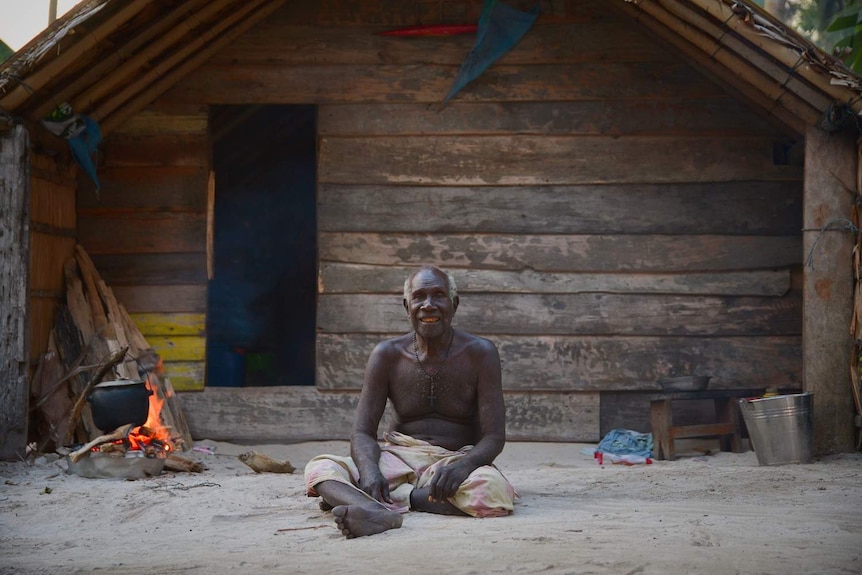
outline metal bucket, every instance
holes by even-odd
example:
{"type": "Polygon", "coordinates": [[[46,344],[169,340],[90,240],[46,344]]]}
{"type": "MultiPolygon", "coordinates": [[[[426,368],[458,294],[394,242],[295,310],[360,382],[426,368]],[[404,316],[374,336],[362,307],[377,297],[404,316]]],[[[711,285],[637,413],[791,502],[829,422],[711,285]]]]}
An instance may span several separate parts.
{"type": "Polygon", "coordinates": [[[807,463],[812,460],[813,424],[812,409],[813,393],[802,393],[755,399],[740,399],[739,404],[759,465],[777,465],[789,463],[807,463]]]}

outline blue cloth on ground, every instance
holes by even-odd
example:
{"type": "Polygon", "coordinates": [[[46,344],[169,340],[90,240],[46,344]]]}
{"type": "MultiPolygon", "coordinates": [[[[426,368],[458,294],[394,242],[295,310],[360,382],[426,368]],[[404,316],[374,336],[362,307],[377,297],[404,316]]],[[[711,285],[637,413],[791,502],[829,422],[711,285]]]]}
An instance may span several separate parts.
{"type": "Polygon", "coordinates": [[[652,433],[641,433],[634,431],[623,429],[613,429],[607,433],[597,446],[596,451],[613,455],[633,455],[647,458],[651,457],[651,453],[653,448],[653,438],[652,433]]]}

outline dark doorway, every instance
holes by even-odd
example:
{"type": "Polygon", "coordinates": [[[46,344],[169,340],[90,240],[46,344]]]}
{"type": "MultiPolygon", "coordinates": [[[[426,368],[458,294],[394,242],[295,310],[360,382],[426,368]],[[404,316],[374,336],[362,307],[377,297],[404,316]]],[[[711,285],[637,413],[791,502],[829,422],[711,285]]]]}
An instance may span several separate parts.
{"type": "Polygon", "coordinates": [[[257,106],[213,106],[210,115],[215,183],[213,263],[214,276],[208,286],[207,338],[207,386],[314,385],[317,268],[316,221],[316,107],[299,105],[283,106],[261,105],[257,106]]]}

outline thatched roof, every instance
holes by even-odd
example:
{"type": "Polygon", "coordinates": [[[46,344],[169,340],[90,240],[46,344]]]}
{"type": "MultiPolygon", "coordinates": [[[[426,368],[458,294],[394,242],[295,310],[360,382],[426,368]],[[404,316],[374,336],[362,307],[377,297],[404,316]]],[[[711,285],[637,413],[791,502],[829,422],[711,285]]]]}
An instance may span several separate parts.
{"type": "MultiPolygon", "coordinates": [[[[91,0],[79,4],[0,66],[0,124],[5,114],[9,123],[17,119],[35,123],[66,100],[76,112],[86,114],[100,123],[104,132],[110,132],[284,3],[280,0],[91,0]]],[[[736,93],[799,134],[810,124],[830,128],[830,115],[837,120],[862,113],[862,79],[838,61],[747,0],[605,0],[633,18],[736,93]]]]}

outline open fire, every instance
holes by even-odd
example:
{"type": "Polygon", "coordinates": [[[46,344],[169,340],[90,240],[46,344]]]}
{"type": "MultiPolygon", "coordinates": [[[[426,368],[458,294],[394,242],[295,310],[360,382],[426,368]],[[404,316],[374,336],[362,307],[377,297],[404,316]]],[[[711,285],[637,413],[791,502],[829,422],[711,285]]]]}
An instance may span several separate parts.
{"type": "Polygon", "coordinates": [[[162,470],[166,459],[176,448],[171,436],[171,430],[163,424],[161,412],[165,405],[165,401],[158,392],[157,385],[148,377],[145,384],[150,393],[147,420],[142,426],[134,427],[130,424],[124,425],[93,440],[68,454],[70,472],[86,477],[136,478],[158,475],[162,470]]]}
{"type": "Polygon", "coordinates": [[[175,448],[170,436],[170,431],[163,423],[160,415],[166,401],[159,397],[158,389],[148,376],[145,385],[150,391],[148,416],[144,425],[134,428],[124,437],[96,445],[89,449],[93,452],[124,454],[130,457],[142,456],[149,457],[164,457],[175,448]]]}

